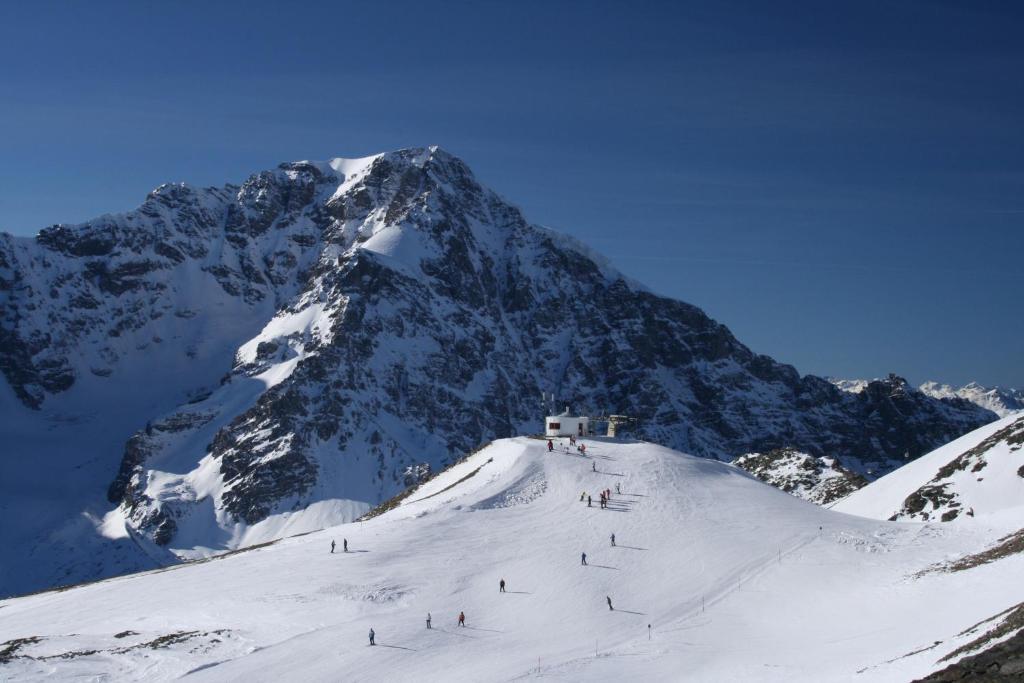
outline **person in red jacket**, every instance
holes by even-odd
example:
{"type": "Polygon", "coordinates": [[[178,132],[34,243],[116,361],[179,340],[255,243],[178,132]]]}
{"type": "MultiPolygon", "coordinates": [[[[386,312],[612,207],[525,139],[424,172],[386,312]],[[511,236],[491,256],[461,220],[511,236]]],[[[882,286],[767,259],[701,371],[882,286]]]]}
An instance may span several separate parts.
{"type": "Polygon", "coordinates": [[[458,619],[458,626],[465,627],[465,617],[464,612],[460,612],[458,619]]]}

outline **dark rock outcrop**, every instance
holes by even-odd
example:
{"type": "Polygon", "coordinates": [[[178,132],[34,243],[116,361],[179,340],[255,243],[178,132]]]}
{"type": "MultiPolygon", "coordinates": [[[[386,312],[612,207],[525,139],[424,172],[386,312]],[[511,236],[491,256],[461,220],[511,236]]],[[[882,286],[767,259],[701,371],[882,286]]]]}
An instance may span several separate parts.
{"type": "Polygon", "coordinates": [[[743,455],[732,463],[765,482],[797,497],[822,505],[828,505],[846,496],[867,484],[866,479],[844,467],[833,458],[812,456],[792,449],[777,449],[764,453],[754,453],[743,455]]]}

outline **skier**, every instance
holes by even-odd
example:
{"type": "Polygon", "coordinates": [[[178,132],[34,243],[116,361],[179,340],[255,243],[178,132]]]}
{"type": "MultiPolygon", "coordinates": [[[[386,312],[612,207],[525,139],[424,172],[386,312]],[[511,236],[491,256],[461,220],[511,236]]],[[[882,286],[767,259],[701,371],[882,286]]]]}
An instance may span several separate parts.
{"type": "Polygon", "coordinates": [[[592,507],[592,500],[591,496],[588,495],[587,498],[588,507],[592,507]]]}
{"type": "Polygon", "coordinates": [[[375,644],[374,640],[375,638],[375,633],[371,626],[369,633],[369,644],[372,646],[376,645],[375,644]]]}
{"type": "Polygon", "coordinates": [[[586,445],[585,444],[581,444],[580,448],[581,454],[582,452],[585,456],[586,449],[586,445]]]}
{"type": "Polygon", "coordinates": [[[621,494],[621,491],[620,484],[616,483],[615,488],[616,494],[621,494]]]}
{"type": "Polygon", "coordinates": [[[615,535],[616,534],[612,533],[610,538],[611,542],[611,546],[614,547],[616,544],[615,539],[615,535]]]}
{"type": "Polygon", "coordinates": [[[547,447],[549,452],[553,452],[553,443],[551,439],[549,439],[547,443],[547,447]]]}
{"type": "Polygon", "coordinates": [[[596,472],[596,462],[592,462],[592,472],[596,472]]]}
{"type": "Polygon", "coordinates": [[[427,629],[431,629],[431,614],[428,612],[426,619],[426,627],[427,629]]]}
{"type": "Polygon", "coordinates": [[[348,546],[347,539],[343,539],[343,551],[347,553],[348,551],[348,546]]]}
{"type": "Polygon", "coordinates": [[[581,494],[579,501],[582,502],[584,501],[586,496],[586,492],[584,490],[581,494]]]}
{"type": "Polygon", "coordinates": [[[332,540],[331,543],[331,549],[330,551],[332,555],[335,551],[335,545],[336,545],[334,540],[332,540]]]}
{"type": "Polygon", "coordinates": [[[460,612],[458,619],[458,626],[463,627],[465,627],[465,617],[464,612],[460,612]]]}
{"type": "Polygon", "coordinates": [[[587,565],[587,556],[585,552],[584,551],[581,555],[581,565],[587,565]]]}
{"type": "Polygon", "coordinates": [[[506,592],[505,587],[506,584],[504,579],[502,578],[499,583],[499,592],[503,592],[502,593],[506,592]]]}
{"type": "Polygon", "coordinates": [[[610,611],[614,610],[613,609],[612,602],[609,596],[606,596],[607,603],[610,611]]]}

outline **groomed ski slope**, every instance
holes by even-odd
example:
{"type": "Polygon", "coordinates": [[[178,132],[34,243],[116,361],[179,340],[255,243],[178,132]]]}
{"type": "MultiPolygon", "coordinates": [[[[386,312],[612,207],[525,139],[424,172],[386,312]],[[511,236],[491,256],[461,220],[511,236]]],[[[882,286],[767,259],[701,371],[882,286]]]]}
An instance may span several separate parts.
{"type": "Polygon", "coordinates": [[[907,681],[941,667],[935,660],[967,641],[957,633],[1024,600],[1024,558],[1016,556],[964,572],[912,575],[937,562],[980,550],[1007,530],[981,522],[952,525],[899,524],[863,519],[828,511],[764,485],[730,465],[687,456],[652,444],[587,440],[587,456],[547,451],[543,440],[518,438],[496,442],[422,486],[398,507],[378,517],[294,538],[211,561],[0,602],[0,642],[36,636],[0,668],[0,678],[19,679],[246,681],[427,681],[586,680],[723,681],[907,681]],[[598,508],[597,490],[621,488],[607,511],[598,508]],[[578,500],[583,490],[594,496],[593,508],[578,500]],[[378,647],[368,647],[368,628],[376,630],[378,647]],[[467,615],[467,628],[455,627],[460,609],[467,615]],[[507,594],[497,592],[500,578],[507,580],[507,594]],[[435,628],[424,628],[428,610],[435,628]]]}

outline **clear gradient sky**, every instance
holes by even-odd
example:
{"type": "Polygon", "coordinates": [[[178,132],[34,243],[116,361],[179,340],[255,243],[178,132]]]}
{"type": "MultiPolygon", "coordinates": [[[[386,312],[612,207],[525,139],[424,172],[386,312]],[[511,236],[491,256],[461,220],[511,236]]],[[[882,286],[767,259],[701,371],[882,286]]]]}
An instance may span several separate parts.
{"type": "Polygon", "coordinates": [[[894,371],[911,379],[1024,386],[1024,7],[1016,2],[538,2],[361,2],[10,2],[0,7],[0,229],[27,236],[54,222],[70,223],[136,207],[150,189],[167,180],[219,186],[288,160],[359,156],[402,147],[438,144],[465,159],[483,181],[523,208],[530,220],[576,235],[656,291],[699,305],[753,348],[810,373],[869,378],[894,371]]]}

